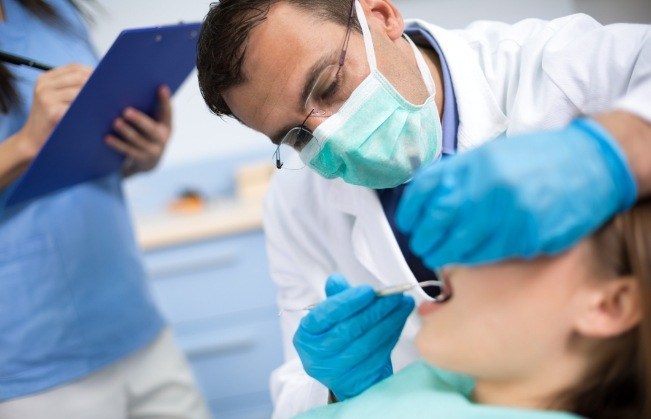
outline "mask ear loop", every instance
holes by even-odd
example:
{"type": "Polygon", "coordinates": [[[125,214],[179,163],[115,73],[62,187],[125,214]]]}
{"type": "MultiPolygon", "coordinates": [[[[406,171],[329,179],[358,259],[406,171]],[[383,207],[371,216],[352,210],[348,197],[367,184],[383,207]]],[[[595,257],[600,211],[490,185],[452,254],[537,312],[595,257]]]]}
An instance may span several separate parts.
{"type": "Polygon", "coordinates": [[[377,69],[377,65],[373,42],[369,26],[365,16],[364,11],[360,3],[356,0],[355,2],[356,12],[357,17],[361,27],[364,42],[366,51],[367,59],[370,69],[371,73],[377,69]]]}
{"type": "Polygon", "coordinates": [[[435,95],[436,89],[433,77],[429,68],[422,54],[410,37],[403,33],[403,37],[407,40],[411,47],[414,53],[417,64],[425,85],[428,91],[431,96],[435,95]]]}
{"type": "MultiPolygon", "coordinates": [[[[371,72],[377,70],[377,62],[370,28],[362,7],[358,0],[355,1],[356,14],[361,27],[368,62],[371,72]]],[[[414,53],[419,70],[430,95],[435,95],[435,86],[433,77],[421,53],[411,39],[405,34],[403,34],[404,38],[408,41],[414,53]]]]}
{"type": "MultiPolygon", "coordinates": [[[[405,34],[402,35],[410,45],[415,56],[417,64],[425,85],[431,98],[435,96],[436,92],[434,80],[430,70],[422,54],[410,37],[405,34]]],[[[409,161],[413,178],[414,174],[420,167],[425,156],[420,156],[421,145],[417,143],[416,139],[406,139],[406,151],[409,161]]],[[[422,132],[426,127],[420,126],[421,134],[418,138],[424,138],[422,132]]]]}

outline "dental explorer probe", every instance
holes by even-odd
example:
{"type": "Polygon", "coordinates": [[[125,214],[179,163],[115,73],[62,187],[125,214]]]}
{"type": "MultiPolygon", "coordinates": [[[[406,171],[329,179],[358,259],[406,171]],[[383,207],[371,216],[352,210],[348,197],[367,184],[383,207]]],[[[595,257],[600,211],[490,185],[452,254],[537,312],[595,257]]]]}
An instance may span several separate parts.
{"type": "MultiPolygon", "coordinates": [[[[415,283],[407,283],[391,286],[377,290],[375,293],[377,297],[384,297],[402,293],[410,290],[418,286],[422,288],[433,286],[439,287],[443,296],[446,282],[438,280],[428,280],[415,283]]],[[[308,311],[313,309],[322,302],[317,302],[301,308],[297,308],[281,309],[277,316],[281,316],[283,312],[287,312],[308,311]]],[[[434,300],[438,301],[438,297],[434,300]]]]}

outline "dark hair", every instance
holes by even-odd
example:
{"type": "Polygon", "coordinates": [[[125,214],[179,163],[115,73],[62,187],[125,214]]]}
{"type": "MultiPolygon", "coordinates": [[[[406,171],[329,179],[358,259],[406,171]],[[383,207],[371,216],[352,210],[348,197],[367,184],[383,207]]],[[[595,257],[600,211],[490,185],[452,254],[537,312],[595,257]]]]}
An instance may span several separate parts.
{"type": "Polygon", "coordinates": [[[597,269],[607,273],[607,277],[633,276],[638,283],[640,292],[639,298],[642,309],[642,318],[639,325],[623,334],[600,342],[596,347],[593,361],[587,375],[577,387],[565,393],[559,402],[578,415],[594,419],[628,419],[651,418],[651,199],[637,204],[629,211],[617,216],[593,235],[592,240],[596,253],[597,269]]]}
{"type": "MultiPolygon", "coordinates": [[[[15,78],[9,69],[4,64],[0,63],[0,113],[4,114],[8,113],[12,106],[18,103],[20,99],[14,86],[15,78]]],[[[28,11],[42,20],[56,26],[65,24],[55,9],[48,3],[43,0],[18,0],[21,6],[28,10],[28,11]]],[[[87,20],[92,21],[92,17],[88,10],[81,8],[77,2],[70,0],[69,1],[79,12],[87,20]]]]}
{"type": "MultiPolygon", "coordinates": [[[[276,3],[283,1],[307,11],[322,19],[331,21],[344,26],[348,24],[351,0],[223,0],[218,3],[212,3],[203,23],[198,43],[197,63],[199,86],[204,100],[211,112],[217,115],[233,116],[232,112],[221,96],[224,91],[245,81],[246,77],[242,70],[246,49],[246,45],[250,31],[265,20],[271,6],[276,3]]],[[[358,22],[356,18],[351,24],[356,32],[361,32],[358,22]]]]}

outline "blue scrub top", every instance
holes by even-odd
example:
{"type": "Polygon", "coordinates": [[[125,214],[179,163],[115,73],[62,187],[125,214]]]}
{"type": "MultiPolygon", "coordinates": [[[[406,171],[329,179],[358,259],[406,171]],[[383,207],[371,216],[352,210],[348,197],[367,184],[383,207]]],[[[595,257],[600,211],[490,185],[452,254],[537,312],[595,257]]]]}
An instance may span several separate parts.
{"type": "MultiPolygon", "coordinates": [[[[145,346],[161,332],[163,322],[148,293],[144,271],[121,189],[121,176],[116,174],[97,181],[85,183],[8,210],[0,210],[0,400],[6,400],[44,390],[87,375],[145,346]]],[[[48,1],[62,16],[64,24],[47,24],[30,14],[15,0],[3,0],[6,16],[5,22],[0,22],[0,50],[25,56],[56,66],[74,62],[94,66],[97,62],[84,23],[67,0],[48,1]]],[[[29,68],[8,65],[16,77],[21,103],[7,115],[0,114],[0,142],[22,128],[30,109],[35,81],[42,72],[29,68]]]]}

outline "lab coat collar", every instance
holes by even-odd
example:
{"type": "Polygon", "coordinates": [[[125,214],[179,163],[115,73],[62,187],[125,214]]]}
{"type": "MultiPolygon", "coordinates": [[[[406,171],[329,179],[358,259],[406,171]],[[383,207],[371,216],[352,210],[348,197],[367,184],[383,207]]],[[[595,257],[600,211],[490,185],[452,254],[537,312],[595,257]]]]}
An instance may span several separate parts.
{"type": "Polygon", "coordinates": [[[459,114],[458,143],[458,152],[463,152],[476,147],[500,135],[506,131],[508,119],[499,106],[480,66],[478,55],[471,48],[465,40],[454,31],[447,30],[420,20],[406,20],[406,28],[417,27],[430,33],[437,41],[444,55],[450,71],[459,114]]]}

